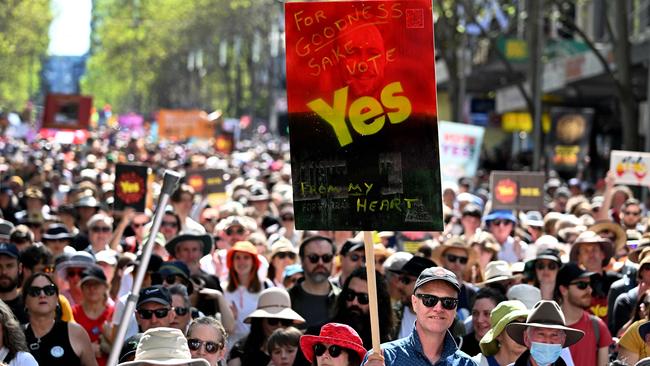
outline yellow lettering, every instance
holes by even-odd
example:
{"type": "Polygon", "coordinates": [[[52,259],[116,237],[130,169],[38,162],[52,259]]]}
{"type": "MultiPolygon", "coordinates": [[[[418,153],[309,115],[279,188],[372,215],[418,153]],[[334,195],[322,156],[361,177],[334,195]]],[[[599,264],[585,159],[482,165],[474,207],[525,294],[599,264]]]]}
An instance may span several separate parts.
{"type": "Polygon", "coordinates": [[[361,135],[371,135],[377,133],[384,126],[385,118],[383,115],[383,109],[380,103],[375,98],[364,96],[366,97],[361,97],[354,101],[350,107],[349,116],[352,127],[361,135]],[[369,123],[365,122],[375,117],[378,117],[369,123]]]}
{"type": "Polygon", "coordinates": [[[345,113],[348,91],[348,86],[335,91],[334,96],[333,105],[329,106],[322,98],[309,102],[307,105],[324,120],[332,126],[339,142],[342,147],[352,143],[352,137],[345,123],[345,113]]]}
{"type": "Polygon", "coordinates": [[[405,201],[407,205],[407,209],[413,208],[412,207],[411,203],[414,202],[418,201],[418,199],[406,199],[405,197],[404,201],[405,201]]]}
{"type": "Polygon", "coordinates": [[[384,106],[390,109],[398,109],[393,112],[388,112],[388,118],[393,125],[404,121],[410,116],[412,109],[411,103],[407,97],[395,95],[398,93],[402,93],[403,89],[400,82],[394,82],[388,85],[381,91],[381,101],[384,106]]]}
{"type": "Polygon", "coordinates": [[[390,208],[390,205],[389,200],[381,200],[380,209],[378,210],[382,211],[386,210],[387,212],[390,208]]]}
{"type": "Polygon", "coordinates": [[[366,212],[367,203],[367,199],[364,198],[362,204],[361,198],[358,198],[357,201],[357,212],[360,212],[360,209],[363,208],[363,212],[366,212]]]}
{"type": "Polygon", "coordinates": [[[140,191],[140,185],[136,182],[120,182],[121,190],[125,193],[136,193],[140,191]]]}
{"type": "Polygon", "coordinates": [[[376,206],[378,201],[374,200],[376,201],[371,201],[370,206],[369,208],[371,212],[375,212],[376,206]]]}

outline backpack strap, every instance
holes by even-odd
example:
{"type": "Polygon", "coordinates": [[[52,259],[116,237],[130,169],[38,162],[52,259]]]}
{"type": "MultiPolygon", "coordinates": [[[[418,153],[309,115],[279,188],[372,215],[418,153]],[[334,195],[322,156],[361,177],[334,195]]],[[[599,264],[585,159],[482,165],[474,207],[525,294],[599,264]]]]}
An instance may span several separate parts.
{"type": "Polygon", "coordinates": [[[598,349],[598,347],[600,340],[600,330],[597,317],[589,313],[589,317],[591,321],[592,325],[592,326],[596,340],[596,349],[598,349]]]}

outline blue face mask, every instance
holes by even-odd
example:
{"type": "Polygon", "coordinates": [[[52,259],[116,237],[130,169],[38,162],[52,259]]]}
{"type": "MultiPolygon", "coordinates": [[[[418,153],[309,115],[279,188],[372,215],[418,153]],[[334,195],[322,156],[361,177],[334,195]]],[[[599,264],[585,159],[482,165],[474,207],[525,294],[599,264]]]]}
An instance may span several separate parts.
{"type": "Polygon", "coordinates": [[[555,362],[560,356],[562,349],[562,344],[548,344],[544,343],[532,342],[530,350],[531,357],[534,359],[539,366],[546,366],[551,364],[555,362]]]}

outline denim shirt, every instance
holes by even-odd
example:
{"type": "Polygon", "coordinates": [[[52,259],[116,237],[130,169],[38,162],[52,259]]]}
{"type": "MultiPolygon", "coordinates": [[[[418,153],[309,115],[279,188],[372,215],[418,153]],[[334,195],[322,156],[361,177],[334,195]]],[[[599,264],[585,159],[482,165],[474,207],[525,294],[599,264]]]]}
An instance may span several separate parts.
{"type": "MultiPolygon", "coordinates": [[[[415,328],[410,336],[390,342],[381,345],[386,366],[479,366],[468,355],[460,350],[449,332],[445,335],[443,349],[439,360],[433,365],[425,355],[417,330],[417,323],[415,328]]],[[[362,366],[366,363],[368,354],[362,363],[362,366]]]]}

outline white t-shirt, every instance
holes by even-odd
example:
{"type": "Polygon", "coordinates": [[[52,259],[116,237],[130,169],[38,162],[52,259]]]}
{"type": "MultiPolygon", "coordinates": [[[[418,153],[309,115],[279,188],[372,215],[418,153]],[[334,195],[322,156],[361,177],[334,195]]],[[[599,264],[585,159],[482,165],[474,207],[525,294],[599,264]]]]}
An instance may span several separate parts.
{"type": "MultiPolygon", "coordinates": [[[[38,362],[35,359],[31,353],[27,352],[19,351],[15,356],[9,363],[10,366],[39,366],[38,362]]],[[[0,360],[2,360],[8,355],[9,351],[5,346],[0,349],[0,360]]]]}
{"type": "Polygon", "coordinates": [[[412,312],[408,306],[404,306],[403,315],[398,336],[398,339],[404,338],[410,336],[415,326],[416,314],[412,312]]]}
{"type": "Polygon", "coordinates": [[[237,317],[235,320],[235,328],[228,338],[228,350],[230,350],[235,343],[250,332],[250,324],[246,324],[243,322],[246,317],[256,310],[259,296],[261,292],[255,293],[249,292],[244,286],[240,286],[233,292],[225,291],[227,284],[223,282],[222,287],[224,290],[224,296],[227,302],[233,304],[237,310],[237,317]]]}

